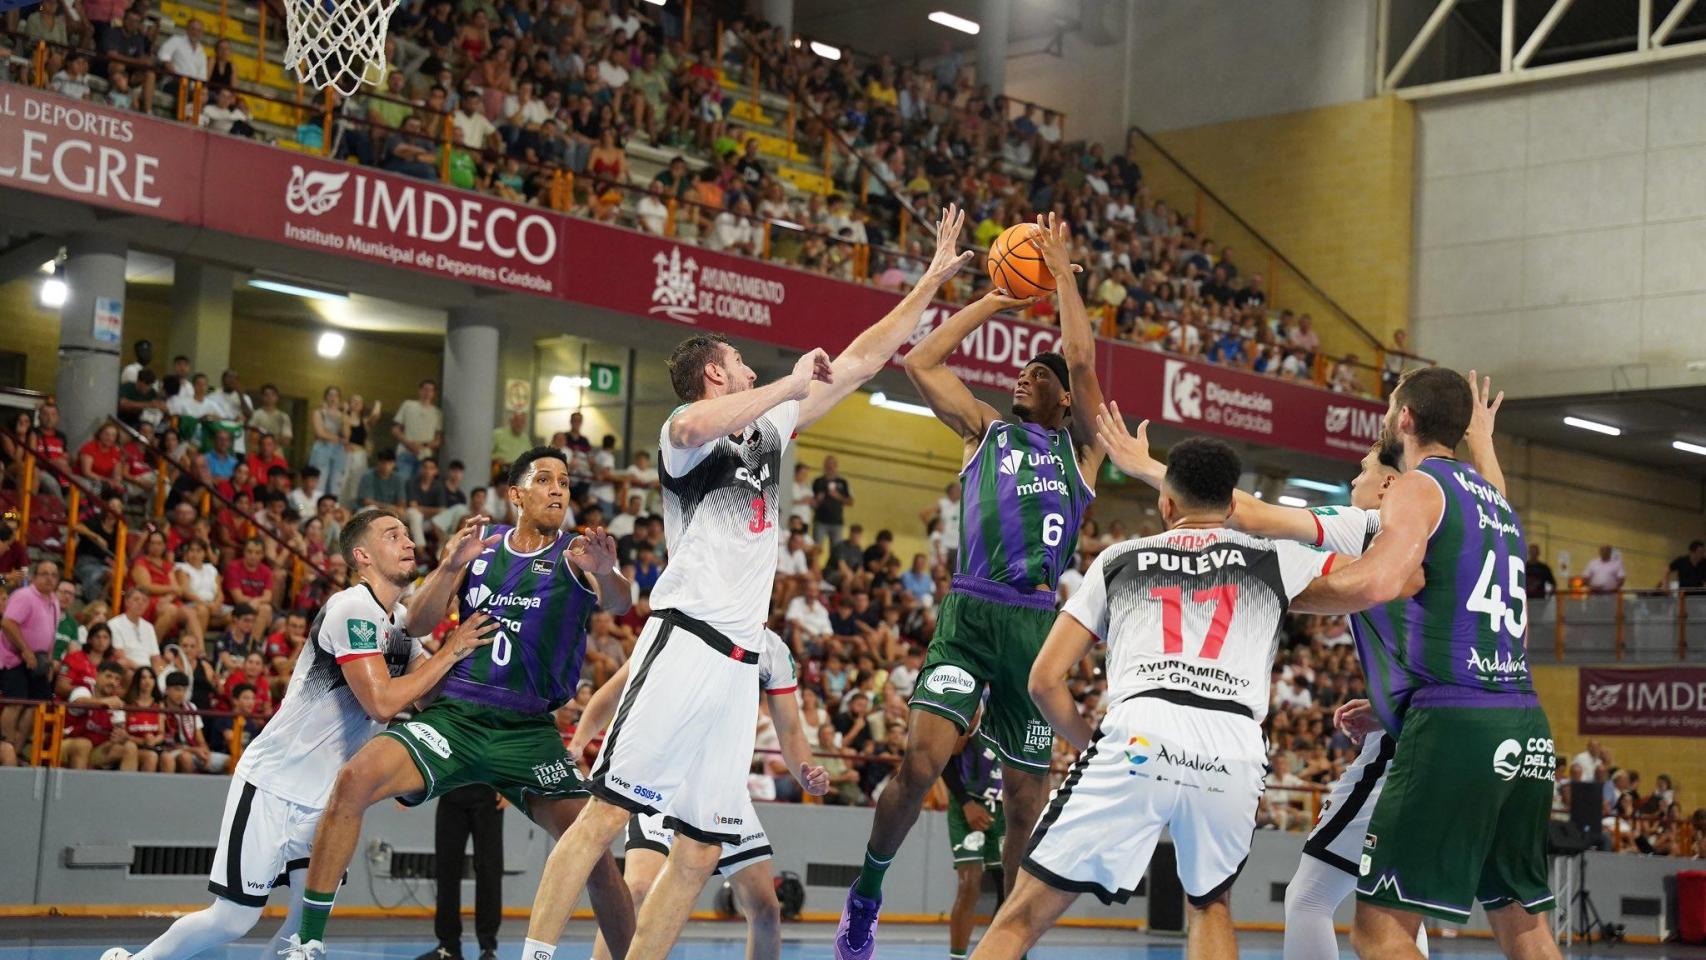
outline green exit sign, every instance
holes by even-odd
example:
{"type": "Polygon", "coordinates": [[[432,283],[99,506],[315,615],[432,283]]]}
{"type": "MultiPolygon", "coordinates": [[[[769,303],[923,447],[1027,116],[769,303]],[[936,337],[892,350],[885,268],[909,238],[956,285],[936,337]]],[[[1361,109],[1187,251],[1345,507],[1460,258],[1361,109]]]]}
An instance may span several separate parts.
{"type": "Polygon", "coordinates": [[[607,394],[619,394],[621,387],[621,367],[611,364],[591,363],[589,376],[590,382],[588,389],[593,392],[607,394]]]}

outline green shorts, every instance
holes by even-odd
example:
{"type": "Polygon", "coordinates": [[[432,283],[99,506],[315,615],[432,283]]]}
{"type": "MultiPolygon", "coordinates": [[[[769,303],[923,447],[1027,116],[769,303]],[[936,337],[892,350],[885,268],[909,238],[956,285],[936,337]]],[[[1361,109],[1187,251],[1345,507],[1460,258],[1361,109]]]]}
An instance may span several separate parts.
{"type": "Polygon", "coordinates": [[[989,697],[979,731],[1004,764],[1042,774],[1050,764],[1054,733],[1029,696],[1029,671],[1057,616],[1052,607],[1034,608],[992,601],[954,589],[941,603],[936,628],[910,702],[911,707],[935,713],[953,721],[962,733],[969,727],[987,686],[989,697]]]}
{"type": "Polygon", "coordinates": [[[1546,847],[1556,753],[1545,714],[1537,707],[1490,708],[1410,706],[1394,757],[1364,840],[1357,885],[1358,901],[1456,922],[1466,921],[1476,900],[1490,911],[1516,902],[1534,914],[1556,906],[1549,887],[1546,847]]]}
{"type": "Polygon", "coordinates": [[[984,802],[984,806],[993,814],[993,823],[983,831],[970,830],[962,805],[950,799],[947,809],[947,818],[954,865],[957,867],[980,863],[987,868],[1000,868],[1002,864],[1002,851],[1005,829],[1003,806],[998,802],[984,802]]]}
{"type": "Polygon", "coordinates": [[[550,714],[530,715],[455,699],[440,699],[409,720],[397,722],[379,735],[394,738],[407,748],[426,785],[425,792],[399,799],[405,806],[413,806],[462,786],[478,783],[493,787],[523,813],[529,813],[528,797],[581,798],[589,794],[550,714]]]}

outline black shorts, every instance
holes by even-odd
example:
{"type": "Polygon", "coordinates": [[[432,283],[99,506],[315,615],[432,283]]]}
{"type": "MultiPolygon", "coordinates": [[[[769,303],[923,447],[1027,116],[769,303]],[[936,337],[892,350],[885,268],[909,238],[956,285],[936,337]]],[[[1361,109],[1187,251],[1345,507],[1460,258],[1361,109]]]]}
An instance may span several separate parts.
{"type": "MultiPolygon", "coordinates": [[[[52,685],[46,673],[38,673],[21,664],[16,667],[0,670],[0,697],[13,699],[50,700],[52,696],[52,685]]],[[[39,653],[38,658],[46,655],[39,653]]]]}

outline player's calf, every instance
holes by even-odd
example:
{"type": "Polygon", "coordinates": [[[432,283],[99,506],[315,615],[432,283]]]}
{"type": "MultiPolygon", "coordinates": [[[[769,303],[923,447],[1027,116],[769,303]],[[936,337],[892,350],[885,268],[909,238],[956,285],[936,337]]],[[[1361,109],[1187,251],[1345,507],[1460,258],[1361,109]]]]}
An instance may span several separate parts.
{"type": "Polygon", "coordinates": [[[1018,878],[1010,895],[979,942],[971,960],[1016,960],[1028,951],[1076,899],[1077,894],[1052,887],[1027,871],[1018,878]]]}
{"type": "Polygon", "coordinates": [[[1512,960],[1558,960],[1561,955],[1551,931],[1547,912],[1531,913],[1520,904],[1513,903],[1487,912],[1488,922],[1503,954],[1512,960]]]}
{"type": "Polygon", "coordinates": [[[1225,891],[1211,901],[1200,904],[1193,899],[1188,902],[1187,960],[1235,960],[1237,953],[1236,939],[1229,908],[1229,891],[1225,891]]]}
{"type": "Polygon", "coordinates": [[[1419,960],[1423,955],[1416,945],[1416,930],[1422,924],[1419,915],[1358,901],[1351,935],[1351,944],[1361,960],[1419,960]]]}

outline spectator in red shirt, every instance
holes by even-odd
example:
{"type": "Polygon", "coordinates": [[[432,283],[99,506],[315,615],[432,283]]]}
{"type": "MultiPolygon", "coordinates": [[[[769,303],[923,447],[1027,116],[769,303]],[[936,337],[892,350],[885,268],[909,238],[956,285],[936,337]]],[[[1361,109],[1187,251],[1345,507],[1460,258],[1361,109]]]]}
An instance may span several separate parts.
{"type": "Polygon", "coordinates": [[[255,490],[255,476],[247,459],[237,462],[230,477],[217,483],[216,491],[227,500],[236,502],[239,492],[253,496],[255,490]]]}
{"type": "Polygon", "coordinates": [[[59,420],[59,411],[56,404],[50,402],[40,406],[37,417],[39,425],[36,431],[36,450],[38,458],[58,469],[62,475],[69,477],[76,473],[68,458],[69,450],[67,438],[57,428],[59,420]]]}
{"type": "Polygon", "coordinates": [[[186,713],[167,715],[164,719],[166,749],[161,758],[160,771],[168,773],[224,773],[229,761],[229,755],[212,752],[207,743],[202,719],[194,714],[198,708],[190,698],[191,678],[182,672],[171,672],[165,678],[166,696],[165,706],[186,713]]]}
{"type": "Polygon", "coordinates": [[[255,698],[251,711],[255,716],[265,718],[272,713],[271,680],[263,654],[259,651],[252,651],[244,658],[241,670],[234,671],[226,680],[224,687],[227,709],[236,709],[239,686],[249,685],[254,689],[255,698]]]}
{"type": "Polygon", "coordinates": [[[274,467],[282,469],[288,477],[289,465],[277,450],[277,442],[272,434],[261,432],[258,449],[250,454],[246,461],[251,478],[256,482],[264,482],[274,467]]]}
{"type": "Polygon", "coordinates": [[[134,671],[124,699],[125,705],[124,718],[126,731],[131,741],[137,745],[138,772],[156,772],[165,743],[162,715],[157,710],[163,705],[158,694],[156,676],[152,668],[142,667],[134,671]]]}
{"type": "Polygon", "coordinates": [[[152,493],[157,480],[155,462],[156,437],[154,423],[144,421],[137,427],[140,438],[126,439],[121,448],[124,461],[125,478],[129,483],[152,493]]]}
{"type": "Polygon", "coordinates": [[[197,513],[195,507],[187,501],[180,501],[167,512],[167,527],[165,532],[168,550],[175,557],[182,546],[199,538],[196,527],[197,513]]]}
{"type": "Polygon", "coordinates": [[[265,561],[265,547],[259,538],[251,538],[243,543],[241,558],[227,565],[224,575],[224,583],[229,601],[234,604],[243,603],[255,609],[264,624],[270,623],[275,576],[273,570],[265,561]]]}
{"type": "Polygon", "coordinates": [[[62,742],[61,764],[71,769],[116,769],[135,772],[139,766],[138,748],[114,712],[124,706],[122,694],[124,667],[110,660],[98,669],[93,691],[83,688],[73,688],[68,703],[84,709],[74,709],[67,713],[67,734],[62,742]]]}
{"type": "Polygon", "coordinates": [[[118,428],[109,422],[101,426],[94,438],[84,444],[78,451],[79,460],[77,474],[86,481],[85,486],[94,493],[106,486],[122,490],[124,485],[125,463],[123,451],[118,442],[118,428]]]}
{"type": "Polygon", "coordinates": [[[149,603],[142,617],[154,624],[156,636],[162,641],[182,631],[200,633],[202,620],[196,609],[197,604],[193,592],[175,576],[173,559],[167,548],[167,539],[162,531],[155,529],[144,534],[141,550],[131,568],[132,585],[149,595],[149,603]]]}
{"type": "Polygon", "coordinates": [[[27,569],[29,560],[27,549],[18,536],[18,529],[15,520],[6,519],[0,522],[0,587],[11,588],[21,587],[28,579],[27,569]]]}
{"type": "Polygon", "coordinates": [[[113,660],[113,648],[111,631],[105,622],[96,622],[89,625],[87,637],[81,649],[71,651],[61,662],[54,692],[55,698],[63,701],[68,700],[73,690],[80,689],[93,693],[98,670],[103,664],[113,660]]]}
{"type": "MultiPolygon", "coordinates": [[[[17,410],[8,417],[8,428],[0,431],[0,462],[14,486],[21,488],[23,484],[23,467],[26,453],[38,449],[40,439],[34,426],[32,414],[26,410],[17,410]]],[[[34,482],[37,492],[57,497],[63,496],[57,478],[48,470],[37,464],[34,482]]],[[[38,460],[42,457],[38,451],[38,460]]]]}
{"type": "Polygon", "coordinates": [[[287,677],[294,668],[296,658],[305,643],[308,623],[305,613],[293,609],[286,617],[280,629],[267,636],[265,647],[265,655],[276,681],[287,677]]]}
{"type": "Polygon", "coordinates": [[[214,534],[214,542],[218,545],[222,557],[228,561],[240,557],[244,543],[255,536],[253,496],[247,492],[239,491],[234,499],[234,506],[219,508],[214,534]]]}

